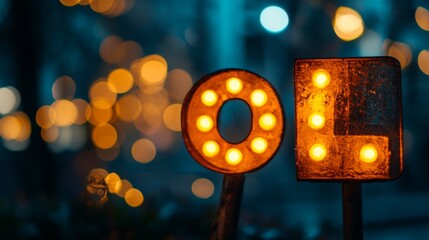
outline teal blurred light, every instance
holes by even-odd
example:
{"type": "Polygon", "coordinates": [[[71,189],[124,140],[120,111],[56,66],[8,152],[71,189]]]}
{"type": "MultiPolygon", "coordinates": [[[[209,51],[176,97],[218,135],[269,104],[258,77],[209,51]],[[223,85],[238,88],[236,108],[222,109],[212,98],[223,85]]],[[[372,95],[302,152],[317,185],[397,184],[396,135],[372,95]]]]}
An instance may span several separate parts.
{"type": "Polygon", "coordinates": [[[260,18],[260,22],[263,27],[269,32],[273,33],[277,33],[281,32],[287,27],[289,23],[289,19],[288,15],[285,10],[280,7],[276,6],[269,6],[265,8],[261,11],[260,18]]]}

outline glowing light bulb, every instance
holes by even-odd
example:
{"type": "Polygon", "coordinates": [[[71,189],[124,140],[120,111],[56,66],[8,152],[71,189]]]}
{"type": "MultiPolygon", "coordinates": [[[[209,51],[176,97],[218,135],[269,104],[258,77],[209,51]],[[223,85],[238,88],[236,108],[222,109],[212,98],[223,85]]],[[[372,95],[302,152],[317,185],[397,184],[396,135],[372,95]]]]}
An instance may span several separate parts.
{"type": "Polygon", "coordinates": [[[268,100],[268,96],[267,96],[266,92],[260,89],[257,89],[253,91],[250,96],[251,102],[254,106],[260,107],[266,104],[267,100],[268,100]]]}
{"type": "Polygon", "coordinates": [[[197,127],[200,131],[205,132],[206,132],[210,131],[213,127],[214,123],[213,124],[213,120],[210,116],[206,115],[201,115],[203,116],[198,117],[197,122],[197,127]]]}
{"type": "Polygon", "coordinates": [[[259,153],[257,154],[263,153],[267,150],[268,146],[268,144],[267,140],[261,137],[256,137],[258,138],[253,139],[251,143],[251,148],[254,153],[259,153]]]}
{"type": "Polygon", "coordinates": [[[264,130],[269,131],[267,130],[272,130],[275,126],[277,121],[276,117],[271,113],[264,113],[259,119],[259,126],[264,130]]]}
{"type": "Polygon", "coordinates": [[[370,144],[366,144],[361,148],[359,156],[361,161],[368,163],[372,163],[377,160],[378,156],[378,152],[374,145],[370,144]]]}
{"type": "Polygon", "coordinates": [[[212,157],[217,155],[219,153],[219,149],[220,149],[218,144],[214,141],[211,140],[204,143],[203,146],[202,150],[204,155],[208,157],[212,157]]]}
{"type": "Polygon", "coordinates": [[[237,78],[234,77],[227,80],[226,85],[227,91],[233,94],[237,94],[240,93],[243,87],[243,84],[241,80],[237,78]]]}
{"type": "Polygon", "coordinates": [[[312,113],[308,118],[308,126],[313,129],[320,129],[324,127],[325,123],[325,117],[320,113],[312,113]]]}
{"type": "Polygon", "coordinates": [[[242,160],[243,156],[241,151],[235,148],[231,148],[227,150],[225,157],[226,162],[231,165],[238,165],[242,160]]]}
{"type": "Polygon", "coordinates": [[[315,144],[313,145],[312,145],[309,151],[310,158],[315,161],[321,161],[326,157],[327,153],[327,151],[324,145],[322,144],[315,144]]]}
{"type": "Polygon", "coordinates": [[[218,96],[215,91],[211,90],[207,90],[202,93],[201,98],[202,103],[206,106],[212,106],[216,104],[218,99],[218,96]]]}
{"type": "Polygon", "coordinates": [[[315,86],[320,89],[322,89],[326,87],[330,82],[330,76],[329,72],[323,69],[317,69],[317,70],[313,72],[312,79],[314,86],[315,86]]]}

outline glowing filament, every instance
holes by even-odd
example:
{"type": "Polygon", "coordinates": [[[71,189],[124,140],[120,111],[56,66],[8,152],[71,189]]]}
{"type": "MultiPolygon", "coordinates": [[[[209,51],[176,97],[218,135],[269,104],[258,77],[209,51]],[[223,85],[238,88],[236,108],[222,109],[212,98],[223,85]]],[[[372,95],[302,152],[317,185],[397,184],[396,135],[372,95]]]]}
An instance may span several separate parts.
{"type": "Polygon", "coordinates": [[[204,143],[203,146],[202,150],[204,155],[208,157],[212,157],[217,155],[219,152],[219,146],[215,141],[211,141],[211,140],[204,143]]]}
{"type": "Polygon", "coordinates": [[[330,73],[323,69],[317,69],[317,70],[313,72],[312,79],[314,86],[320,89],[322,89],[326,87],[330,82],[330,73]]]}
{"type": "Polygon", "coordinates": [[[233,94],[237,94],[240,93],[243,87],[243,84],[241,80],[237,78],[234,77],[227,80],[226,85],[227,91],[233,94]]]}
{"type": "Polygon", "coordinates": [[[360,160],[367,163],[372,163],[377,160],[378,156],[378,152],[374,145],[370,144],[367,144],[363,146],[360,151],[360,160]]]}
{"type": "Polygon", "coordinates": [[[322,144],[316,144],[312,145],[309,151],[310,158],[315,161],[321,161],[326,157],[327,151],[324,145],[322,144]]]}
{"type": "Polygon", "coordinates": [[[264,130],[269,131],[267,130],[271,130],[275,127],[276,123],[276,117],[271,113],[264,113],[259,119],[259,126],[264,130]]]}
{"type": "Polygon", "coordinates": [[[268,100],[268,96],[267,96],[266,92],[260,89],[257,89],[252,92],[250,97],[251,101],[251,103],[255,106],[260,107],[266,104],[267,100],[268,100]]]}
{"type": "Polygon", "coordinates": [[[254,153],[263,153],[267,150],[268,146],[268,144],[267,140],[261,137],[256,137],[258,138],[253,139],[251,143],[251,148],[254,153]]]}
{"type": "Polygon", "coordinates": [[[313,113],[309,116],[308,121],[308,126],[313,129],[320,129],[324,127],[325,123],[325,117],[320,113],[313,113]]]}
{"type": "Polygon", "coordinates": [[[206,132],[210,131],[213,127],[214,124],[212,118],[210,116],[206,115],[201,115],[203,116],[198,117],[197,122],[197,127],[200,131],[205,132],[206,132]]]}
{"type": "Polygon", "coordinates": [[[235,148],[229,148],[231,149],[227,150],[225,157],[226,162],[231,165],[235,165],[239,164],[242,160],[243,156],[241,151],[235,148]]]}
{"type": "Polygon", "coordinates": [[[202,93],[201,98],[202,103],[206,106],[212,106],[216,104],[218,99],[218,96],[215,91],[211,90],[207,90],[202,93]]]}

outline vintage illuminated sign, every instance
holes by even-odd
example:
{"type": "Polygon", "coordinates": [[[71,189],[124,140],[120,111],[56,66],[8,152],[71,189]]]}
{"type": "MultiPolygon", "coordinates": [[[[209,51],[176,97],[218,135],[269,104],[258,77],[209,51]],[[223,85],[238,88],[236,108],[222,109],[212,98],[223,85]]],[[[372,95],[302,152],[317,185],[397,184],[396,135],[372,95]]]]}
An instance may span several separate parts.
{"type": "Polygon", "coordinates": [[[273,156],[277,150],[282,140],[284,124],[283,110],[278,95],[270,84],[263,78],[253,73],[242,70],[230,69],[217,72],[207,76],[196,83],[185,98],[182,109],[182,133],[187,147],[192,156],[202,165],[209,169],[226,174],[243,173],[255,170],[266,164],[273,156]],[[252,113],[251,128],[249,135],[240,143],[231,143],[225,140],[219,133],[218,122],[219,111],[225,102],[238,99],[244,101],[249,107],[252,113]]]}
{"type": "Polygon", "coordinates": [[[298,180],[364,180],[368,181],[393,179],[401,174],[403,165],[402,158],[401,83],[399,63],[394,59],[389,57],[375,57],[372,58],[299,59],[295,61],[295,108],[296,130],[296,163],[298,180]]]}

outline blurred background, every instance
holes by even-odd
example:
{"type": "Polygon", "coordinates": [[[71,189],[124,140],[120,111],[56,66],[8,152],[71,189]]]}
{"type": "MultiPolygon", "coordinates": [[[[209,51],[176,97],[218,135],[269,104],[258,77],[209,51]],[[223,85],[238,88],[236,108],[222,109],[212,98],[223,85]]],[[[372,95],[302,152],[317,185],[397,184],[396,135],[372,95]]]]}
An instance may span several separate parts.
{"type": "MultiPolygon", "coordinates": [[[[205,169],[191,158],[182,140],[180,122],[180,109],[184,97],[193,84],[204,75],[223,68],[242,68],[256,73],[267,79],[277,90],[283,103],[286,117],[286,131],[280,151],[265,168],[246,174],[239,227],[239,239],[342,239],[341,184],[296,182],[294,151],[293,64],[295,58],[378,56],[390,55],[401,63],[404,139],[404,174],[396,181],[363,184],[363,205],[365,239],[429,239],[429,127],[427,123],[429,116],[429,2],[421,0],[338,1],[310,0],[299,1],[213,0],[68,0],[15,1],[0,0],[0,177],[0,239],[207,239],[220,197],[222,175],[205,169]]],[[[231,129],[250,119],[230,110],[222,112],[231,129]]]]}

